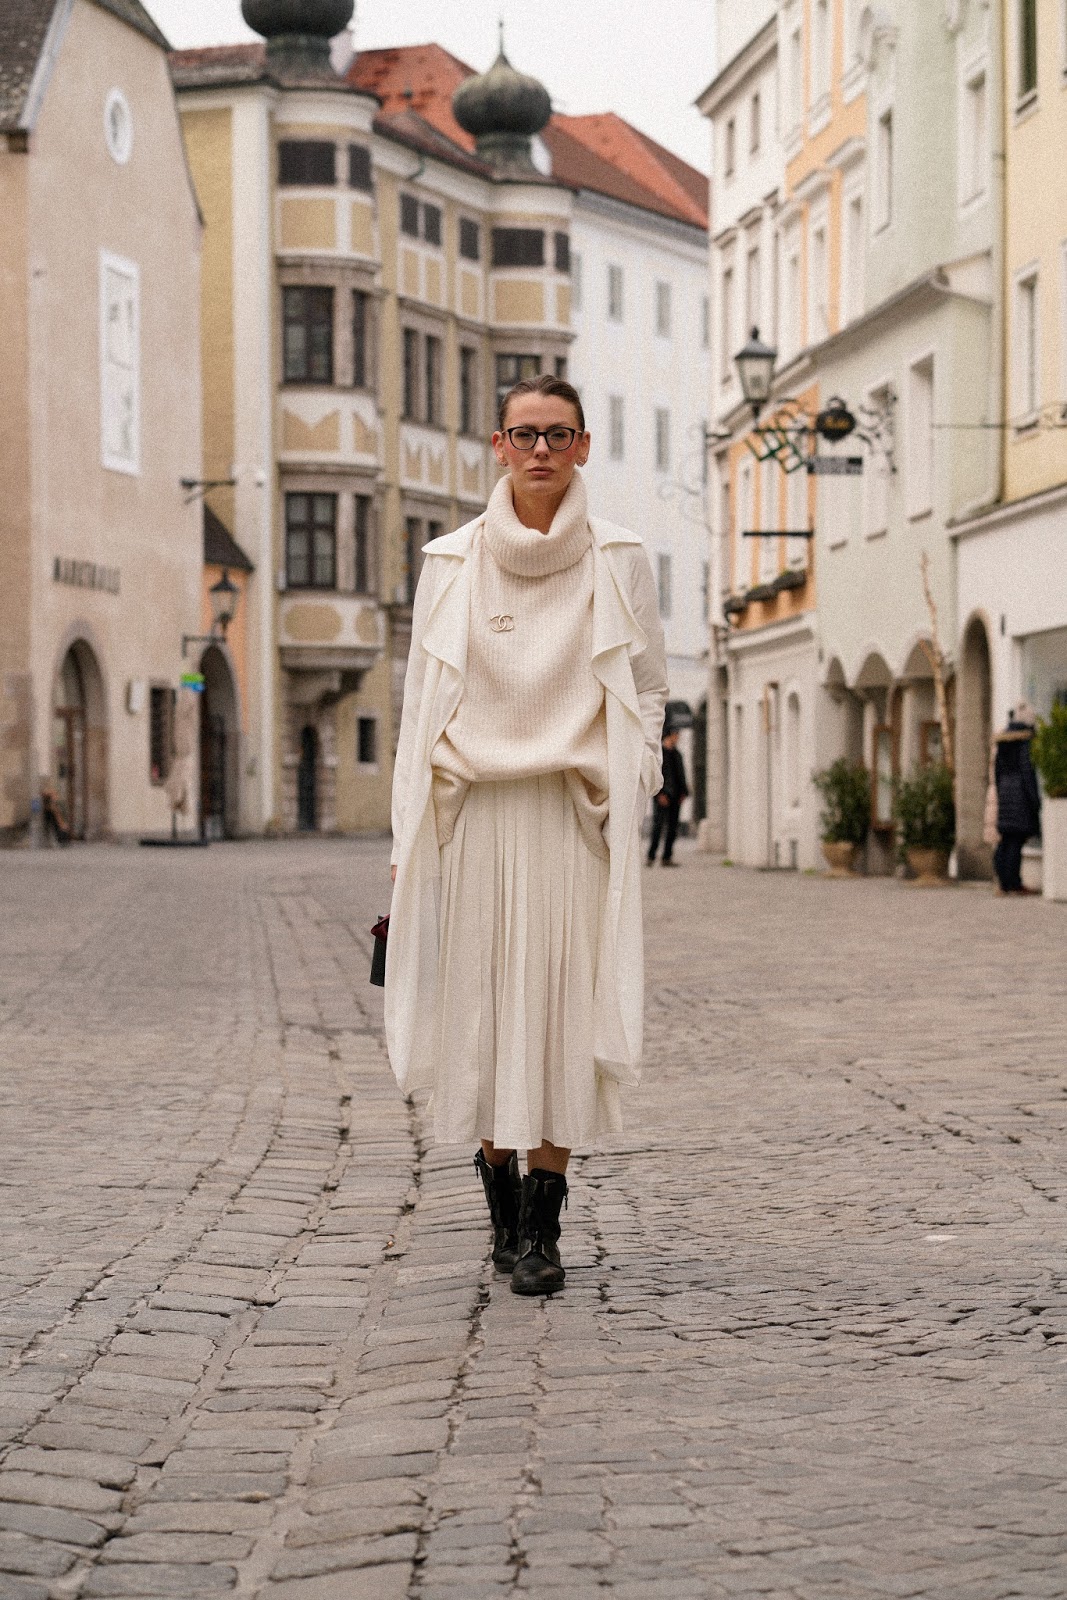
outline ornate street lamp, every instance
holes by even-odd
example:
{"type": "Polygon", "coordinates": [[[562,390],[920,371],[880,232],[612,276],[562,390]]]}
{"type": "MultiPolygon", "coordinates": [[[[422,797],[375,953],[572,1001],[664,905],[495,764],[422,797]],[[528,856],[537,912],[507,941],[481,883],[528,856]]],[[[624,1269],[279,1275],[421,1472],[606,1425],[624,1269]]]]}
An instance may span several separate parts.
{"type": "Polygon", "coordinates": [[[228,627],[234,619],[239,591],[230,579],[228,570],[224,569],[222,576],[209,590],[213,615],[213,628],[217,630],[225,640],[228,627]]]}
{"type": "Polygon", "coordinates": [[[752,327],[750,339],[734,357],[744,399],[752,408],[754,419],[758,421],[761,409],[770,397],[777,355],[777,351],[760,340],[758,327],[752,327]]]}
{"type": "Polygon", "coordinates": [[[186,655],[188,646],[218,644],[225,641],[228,628],[235,616],[240,590],[230,579],[228,570],[224,569],[221,577],[209,590],[212,612],[212,629],[209,635],[182,635],[182,655],[186,655]]]}

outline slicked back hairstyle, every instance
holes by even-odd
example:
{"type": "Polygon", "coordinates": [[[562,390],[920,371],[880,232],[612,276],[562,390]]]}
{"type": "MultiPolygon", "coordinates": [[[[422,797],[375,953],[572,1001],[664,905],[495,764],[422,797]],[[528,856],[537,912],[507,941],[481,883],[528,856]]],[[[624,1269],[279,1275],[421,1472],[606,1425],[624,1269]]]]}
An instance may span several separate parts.
{"type": "Polygon", "coordinates": [[[508,408],[512,400],[527,394],[538,394],[550,397],[557,397],[569,403],[575,411],[580,432],[584,433],[586,429],[583,407],[577,390],[565,379],[551,375],[542,375],[535,378],[520,380],[511,387],[501,400],[498,419],[498,430],[504,432],[508,408]]]}

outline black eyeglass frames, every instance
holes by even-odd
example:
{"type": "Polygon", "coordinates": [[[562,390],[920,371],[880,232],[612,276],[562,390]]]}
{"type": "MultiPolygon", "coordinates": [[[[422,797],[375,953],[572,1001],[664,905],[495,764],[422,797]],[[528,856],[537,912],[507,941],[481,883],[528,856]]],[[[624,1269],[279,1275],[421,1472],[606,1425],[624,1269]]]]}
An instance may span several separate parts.
{"type": "Polygon", "coordinates": [[[525,453],[535,449],[539,438],[544,438],[549,451],[561,453],[569,449],[581,430],[560,425],[544,430],[536,430],[531,427],[516,427],[503,430],[514,449],[525,453]]]}

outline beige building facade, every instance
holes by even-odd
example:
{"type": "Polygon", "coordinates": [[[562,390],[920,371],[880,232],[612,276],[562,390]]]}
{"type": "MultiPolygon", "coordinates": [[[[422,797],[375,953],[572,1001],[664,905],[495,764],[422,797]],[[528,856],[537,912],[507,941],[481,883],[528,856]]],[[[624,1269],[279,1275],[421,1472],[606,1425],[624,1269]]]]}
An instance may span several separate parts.
{"type": "Polygon", "coordinates": [[[495,479],[487,443],[498,388],[531,371],[564,371],[570,338],[569,190],[544,178],[529,161],[493,163],[462,150],[417,116],[379,119],[379,99],[333,69],[328,49],[338,7],[324,6],[320,33],[312,33],[319,7],[299,7],[302,41],[294,53],[291,34],[251,46],[178,53],[171,58],[193,176],[208,227],[203,276],[204,478],[218,482],[207,502],[255,568],[244,585],[247,724],[242,761],[241,828],[354,833],[388,828],[393,755],[421,546],[482,509],[495,479]]]}
{"type": "MultiPolygon", "coordinates": [[[[184,154],[163,38],[136,0],[28,0],[0,17],[0,216],[0,311],[6,355],[0,367],[0,464],[6,489],[0,507],[0,837],[15,843],[38,837],[47,812],[76,837],[130,836],[170,829],[171,800],[167,790],[184,635],[199,632],[202,545],[199,507],[186,503],[179,480],[200,476],[199,264],[201,224],[184,154]]],[[[195,794],[182,825],[196,826],[195,794]]]]}

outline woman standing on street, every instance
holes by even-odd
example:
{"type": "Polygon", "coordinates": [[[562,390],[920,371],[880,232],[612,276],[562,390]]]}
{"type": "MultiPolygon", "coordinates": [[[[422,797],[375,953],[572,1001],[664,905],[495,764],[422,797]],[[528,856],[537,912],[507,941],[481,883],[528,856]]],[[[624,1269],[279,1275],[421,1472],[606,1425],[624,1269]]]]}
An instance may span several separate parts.
{"type": "Polygon", "coordinates": [[[385,1006],[389,1057],[402,1090],[429,1089],[436,1140],[481,1143],[474,1160],[484,1185],[494,1231],[493,1261],[519,1294],[552,1293],[565,1281],[558,1246],[569,1150],[620,1129],[619,1086],[638,1082],[642,1037],[643,972],[639,828],[647,800],[660,786],[659,740],[667,691],[664,645],[652,573],[638,535],[589,516],[582,474],[591,447],[578,392],[561,379],[544,377],[518,383],[504,398],[492,444],[503,475],[478,519],[428,544],[416,595],[393,791],[394,893],[387,950],[385,1006]],[[527,1176],[520,1181],[516,1151],[527,1151],[527,1176]]]}

